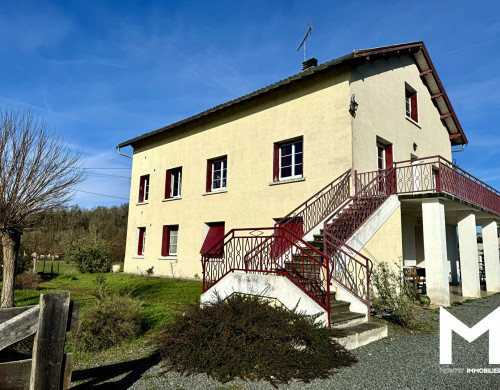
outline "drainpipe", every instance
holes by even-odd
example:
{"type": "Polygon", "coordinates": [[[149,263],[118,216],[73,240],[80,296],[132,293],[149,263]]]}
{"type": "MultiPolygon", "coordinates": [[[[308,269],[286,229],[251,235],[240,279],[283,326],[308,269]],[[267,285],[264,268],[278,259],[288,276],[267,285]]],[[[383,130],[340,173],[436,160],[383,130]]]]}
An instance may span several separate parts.
{"type": "Polygon", "coordinates": [[[129,158],[133,158],[132,156],[125,154],[124,154],[120,152],[120,148],[119,146],[115,147],[117,148],[118,154],[129,158]]]}
{"type": "Polygon", "coordinates": [[[466,145],[464,144],[462,144],[462,148],[458,150],[451,150],[452,154],[454,152],[460,152],[464,151],[466,145]]]}

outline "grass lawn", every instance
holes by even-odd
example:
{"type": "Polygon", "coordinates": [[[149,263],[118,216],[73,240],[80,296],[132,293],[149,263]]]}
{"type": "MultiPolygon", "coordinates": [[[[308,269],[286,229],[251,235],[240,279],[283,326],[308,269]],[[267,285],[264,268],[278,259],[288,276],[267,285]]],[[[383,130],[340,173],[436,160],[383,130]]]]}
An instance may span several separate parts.
{"type": "MultiPolygon", "coordinates": [[[[80,303],[80,310],[83,316],[88,308],[97,302],[96,293],[100,285],[95,281],[98,276],[104,277],[105,292],[123,295],[129,295],[141,301],[141,322],[146,333],[138,339],[117,348],[103,352],[102,356],[79,354],[75,355],[77,365],[91,359],[95,361],[92,365],[97,364],[95,360],[108,362],[125,360],[127,356],[120,356],[123,351],[131,352],[133,357],[137,350],[142,348],[147,341],[161,325],[172,320],[176,314],[181,312],[185,306],[198,300],[201,294],[202,286],[201,281],[191,281],[110,273],[104,274],[62,274],[42,283],[38,290],[15,290],[15,306],[23,306],[37,304],[41,293],[68,291],[71,293],[71,299],[80,303]]],[[[61,262],[61,266],[66,263],[61,262]]]]}
{"type": "Polygon", "coordinates": [[[37,265],[37,273],[43,273],[47,274],[52,272],[56,274],[69,274],[78,273],[78,270],[76,266],[68,263],[64,261],[45,261],[45,267],[43,260],[38,260],[37,265]]]}

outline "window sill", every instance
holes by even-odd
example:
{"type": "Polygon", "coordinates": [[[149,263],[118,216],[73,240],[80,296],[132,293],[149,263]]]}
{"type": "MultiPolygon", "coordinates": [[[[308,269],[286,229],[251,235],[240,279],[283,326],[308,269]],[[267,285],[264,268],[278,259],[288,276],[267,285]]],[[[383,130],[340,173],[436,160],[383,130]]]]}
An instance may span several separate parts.
{"type": "Polygon", "coordinates": [[[305,177],[301,177],[299,178],[287,179],[283,179],[279,181],[275,182],[271,182],[270,181],[269,186],[284,184],[296,182],[301,182],[306,180],[306,178],[305,177]]]}
{"type": "Polygon", "coordinates": [[[144,255],[136,255],[131,257],[134,259],[144,259],[144,255]]]}
{"type": "Polygon", "coordinates": [[[404,117],[410,122],[416,126],[421,129],[422,128],[420,124],[416,122],[412,119],[407,116],[404,117]]]}
{"type": "Polygon", "coordinates": [[[162,200],[162,202],[166,202],[171,201],[180,200],[183,198],[179,196],[179,197],[166,198],[162,200]]]}
{"type": "Polygon", "coordinates": [[[176,256],[170,255],[168,256],[162,256],[158,257],[158,260],[173,260],[177,261],[178,259],[178,257],[176,256]]]}
{"type": "Polygon", "coordinates": [[[146,202],[140,202],[136,203],[136,206],[144,205],[148,204],[148,201],[144,201],[146,202]]]}
{"type": "Polygon", "coordinates": [[[222,193],[226,193],[229,191],[226,189],[222,189],[224,190],[215,190],[210,192],[206,192],[202,194],[204,196],[217,194],[222,193]]]}

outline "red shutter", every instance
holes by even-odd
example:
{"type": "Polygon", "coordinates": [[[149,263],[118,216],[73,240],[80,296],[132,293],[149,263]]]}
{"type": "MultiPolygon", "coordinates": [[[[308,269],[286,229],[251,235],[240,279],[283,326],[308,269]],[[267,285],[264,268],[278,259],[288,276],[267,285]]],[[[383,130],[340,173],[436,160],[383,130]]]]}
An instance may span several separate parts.
{"type": "Polygon", "coordinates": [[[167,199],[171,198],[171,175],[172,177],[170,170],[167,170],[166,172],[165,191],[165,199],[167,199]]]}
{"type": "Polygon", "coordinates": [[[139,228],[138,240],[138,244],[137,255],[143,255],[144,234],[144,230],[143,228],[139,228]]]}
{"type": "Polygon", "coordinates": [[[141,177],[140,180],[139,197],[139,203],[142,203],[144,200],[144,177],[141,177]]]}
{"type": "Polygon", "coordinates": [[[417,96],[417,92],[413,93],[410,99],[411,109],[411,119],[415,121],[416,122],[418,122],[418,113],[417,96]]]}
{"type": "Polygon", "coordinates": [[[279,181],[279,152],[280,148],[278,144],[274,144],[273,166],[273,181],[275,182],[279,181]]]}
{"type": "Polygon", "coordinates": [[[224,226],[210,226],[210,228],[200,251],[201,255],[210,255],[214,257],[221,256],[222,249],[222,245],[216,247],[212,249],[212,247],[221,241],[224,237],[224,226]]]}
{"type": "Polygon", "coordinates": [[[206,188],[206,192],[211,192],[212,184],[212,164],[211,160],[207,160],[207,169],[206,188]]]}
{"type": "Polygon", "coordinates": [[[161,255],[161,256],[165,257],[168,256],[169,250],[169,231],[168,226],[163,226],[162,244],[161,255]]]}
{"type": "Polygon", "coordinates": [[[385,161],[386,169],[390,167],[393,163],[393,145],[391,144],[389,145],[387,145],[385,149],[385,161]]]}

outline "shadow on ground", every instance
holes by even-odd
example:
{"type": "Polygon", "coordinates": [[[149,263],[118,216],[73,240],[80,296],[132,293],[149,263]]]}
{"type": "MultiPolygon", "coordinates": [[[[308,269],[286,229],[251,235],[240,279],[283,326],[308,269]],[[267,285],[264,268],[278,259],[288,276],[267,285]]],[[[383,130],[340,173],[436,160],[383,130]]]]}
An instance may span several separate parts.
{"type": "Polygon", "coordinates": [[[149,369],[161,361],[159,354],[154,354],[152,356],[131,361],[104,366],[83,370],[73,371],[72,378],[72,382],[79,382],[84,381],[84,383],[78,384],[71,387],[73,389],[97,389],[101,390],[108,389],[127,389],[140,379],[143,374],[149,369]],[[112,381],[115,377],[116,380],[112,381]]]}

